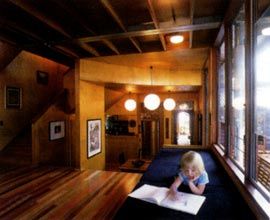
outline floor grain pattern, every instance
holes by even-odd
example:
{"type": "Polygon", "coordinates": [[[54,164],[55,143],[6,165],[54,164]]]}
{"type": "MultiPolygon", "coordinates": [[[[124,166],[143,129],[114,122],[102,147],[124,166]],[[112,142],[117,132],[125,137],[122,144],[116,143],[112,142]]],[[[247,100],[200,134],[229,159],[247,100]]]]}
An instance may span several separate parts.
{"type": "Polygon", "coordinates": [[[37,219],[112,219],[115,214],[141,177],[141,174],[94,170],[77,171],[71,168],[65,168],[44,166],[42,167],[30,167],[14,169],[4,172],[0,172],[0,219],[18,219],[22,220],[37,219]]]}

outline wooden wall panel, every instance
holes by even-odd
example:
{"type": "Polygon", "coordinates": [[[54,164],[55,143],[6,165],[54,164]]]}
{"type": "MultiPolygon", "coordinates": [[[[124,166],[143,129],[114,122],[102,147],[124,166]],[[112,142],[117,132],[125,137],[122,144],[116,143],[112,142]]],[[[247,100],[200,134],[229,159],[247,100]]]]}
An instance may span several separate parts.
{"type": "Polygon", "coordinates": [[[0,150],[4,148],[26,125],[29,125],[33,117],[55,96],[63,87],[63,74],[68,68],[65,66],[61,65],[49,60],[27,52],[23,51],[0,73],[0,120],[3,121],[3,126],[0,126],[0,150]],[[22,109],[5,109],[4,96],[6,86],[10,86],[22,88],[22,109]],[[36,79],[36,71],[38,70],[43,71],[48,73],[49,77],[48,85],[37,84],[36,79]]]}
{"type": "MultiPolygon", "coordinates": [[[[80,79],[95,82],[118,83],[126,84],[145,85],[151,85],[151,76],[149,68],[139,68],[120,65],[110,64],[99,62],[92,61],[88,59],[80,59],[80,79]]],[[[152,85],[187,85],[200,86],[202,82],[201,81],[201,71],[184,71],[164,69],[158,69],[154,68],[152,71],[152,85]]]]}
{"type": "Polygon", "coordinates": [[[101,170],[105,169],[105,96],[104,98],[105,91],[104,86],[99,86],[92,83],[81,80],[78,79],[80,83],[76,83],[76,87],[78,87],[76,90],[76,98],[78,101],[76,104],[77,129],[76,137],[80,139],[76,143],[76,147],[80,149],[78,153],[79,153],[80,162],[79,165],[80,169],[84,170],[85,169],[101,169],[101,170]],[[102,134],[101,147],[101,153],[98,154],[90,158],[87,158],[87,119],[101,119],[102,134]]]}
{"type": "Polygon", "coordinates": [[[59,107],[59,103],[55,103],[57,104],[51,106],[32,126],[32,146],[33,164],[49,164],[67,166],[69,163],[68,150],[67,145],[68,147],[69,134],[68,129],[69,131],[69,123],[68,116],[59,107]],[[52,121],[65,121],[65,137],[60,139],[50,140],[49,130],[49,126],[52,121]]]}

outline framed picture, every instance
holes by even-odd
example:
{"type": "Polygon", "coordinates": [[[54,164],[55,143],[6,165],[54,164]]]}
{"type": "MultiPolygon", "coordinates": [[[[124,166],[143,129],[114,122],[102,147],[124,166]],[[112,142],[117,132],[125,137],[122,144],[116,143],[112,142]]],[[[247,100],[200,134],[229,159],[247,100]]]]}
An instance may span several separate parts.
{"type": "Polygon", "coordinates": [[[20,109],[22,106],[22,89],[17,87],[6,86],[5,93],[5,107],[8,108],[20,109]]]}
{"type": "Polygon", "coordinates": [[[47,85],[48,85],[49,78],[49,74],[46,72],[41,71],[37,71],[36,74],[36,80],[38,84],[47,85]]]}
{"type": "Polygon", "coordinates": [[[101,120],[99,119],[95,119],[91,120],[87,120],[87,158],[89,158],[99,153],[101,153],[101,120]]]}
{"type": "Polygon", "coordinates": [[[49,138],[50,140],[54,140],[59,139],[65,137],[65,122],[63,121],[54,121],[49,123],[49,138]]]}

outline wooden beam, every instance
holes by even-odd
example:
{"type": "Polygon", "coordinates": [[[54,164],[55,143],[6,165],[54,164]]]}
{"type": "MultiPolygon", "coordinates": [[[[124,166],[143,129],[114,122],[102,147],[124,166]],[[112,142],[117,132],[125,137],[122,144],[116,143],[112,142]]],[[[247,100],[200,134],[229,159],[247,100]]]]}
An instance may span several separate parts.
{"type": "MultiPolygon", "coordinates": [[[[120,27],[124,32],[127,32],[127,30],[121,19],[116,12],[108,0],[100,0],[100,1],[104,7],[109,13],[120,27]]],[[[128,37],[129,39],[141,54],[142,52],[142,50],[141,50],[138,42],[136,42],[138,41],[132,38],[133,37],[128,37]]]]}
{"type": "MultiPolygon", "coordinates": [[[[148,5],[148,9],[150,13],[152,19],[154,23],[155,28],[158,29],[159,27],[159,22],[156,15],[152,2],[152,0],[147,0],[148,5]]],[[[166,45],[165,39],[163,34],[159,34],[159,37],[163,47],[164,51],[166,51],[167,50],[166,45]]]]}
{"type": "MultiPolygon", "coordinates": [[[[69,39],[72,39],[71,35],[67,33],[61,25],[55,21],[32,5],[27,1],[19,0],[7,0],[10,2],[23,10],[37,19],[50,27],[69,39]]],[[[92,47],[92,50],[89,45],[84,45],[85,43],[83,42],[79,43],[81,44],[77,44],[82,48],[96,56],[99,55],[97,52],[92,52],[95,51],[92,47]],[[82,45],[83,45],[85,46],[83,48],[82,45]]],[[[75,41],[76,44],[79,41],[75,41]]]]}
{"type": "Polygon", "coordinates": [[[79,56],[75,53],[69,49],[63,46],[59,45],[55,45],[55,49],[56,47],[59,51],[60,50],[64,52],[64,54],[68,54],[70,56],[77,58],[79,58],[79,56]]]}
{"type": "MultiPolygon", "coordinates": [[[[80,14],[79,14],[62,2],[58,0],[54,0],[54,4],[55,3],[61,7],[64,10],[72,16],[72,18],[76,19],[79,24],[83,26],[83,28],[87,30],[87,31],[93,35],[97,35],[89,26],[81,16],[80,14]]],[[[119,55],[120,53],[116,47],[111,41],[107,40],[105,40],[101,41],[113,51],[117,54],[119,55]]]]}
{"type": "Polygon", "coordinates": [[[78,40],[73,40],[73,42],[74,42],[82,48],[92,54],[97,57],[101,55],[94,49],[96,48],[94,48],[88,44],[80,41],[78,40]]]}
{"type": "MultiPolygon", "coordinates": [[[[9,29],[16,32],[29,39],[29,38],[33,41],[34,41],[38,44],[44,46],[46,46],[55,52],[60,52],[65,55],[74,58],[79,58],[79,55],[67,48],[63,46],[59,45],[53,45],[47,42],[42,38],[36,34],[31,31],[27,30],[16,23],[5,19],[0,15],[0,24],[3,25],[4,25],[9,29]]],[[[26,45],[26,47],[30,47],[28,46],[26,45]]],[[[35,47],[34,45],[31,47],[35,47]]]]}
{"type": "Polygon", "coordinates": [[[106,39],[113,39],[126,38],[138,36],[143,36],[161,34],[167,33],[182,32],[211,29],[219,28],[219,27],[221,23],[219,22],[212,22],[214,23],[197,24],[180,26],[167,28],[154,29],[150,30],[135,31],[120,33],[104,35],[95,36],[91,37],[80,38],[79,40],[83,42],[91,42],[100,41],[106,39]]]}
{"type": "MultiPolygon", "coordinates": [[[[194,12],[195,4],[195,0],[190,0],[190,22],[191,26],[193,24],[194,12]]],[[[190,31],[189,34],[189,46],[190,50],[192,48],[193,40],[193,31],[190,31]]]]}
{"type": "Polygon", "coordinates": [[[224,39],[225,29],[224,28],[224,24],[222,24],[217,35],[214,45],[215,47],[219,47],[223,41],[224,39]]]}

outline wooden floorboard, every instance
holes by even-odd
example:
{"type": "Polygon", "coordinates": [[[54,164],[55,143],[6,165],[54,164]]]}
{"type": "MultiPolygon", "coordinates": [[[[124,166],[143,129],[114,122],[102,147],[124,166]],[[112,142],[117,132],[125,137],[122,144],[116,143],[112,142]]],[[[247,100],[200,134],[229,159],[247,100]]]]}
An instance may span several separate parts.
{"type": "Polygon", "coordinates": [[[42,167],[31,167],[14,169],[0,173],[0,219],[18,219],[22,220],[37,219],[112,219],[115,214],[141,177],[141,174],[106,171],[90,170],[80,171],[69,168],[50,167],[44,166],[42,167]]]}

